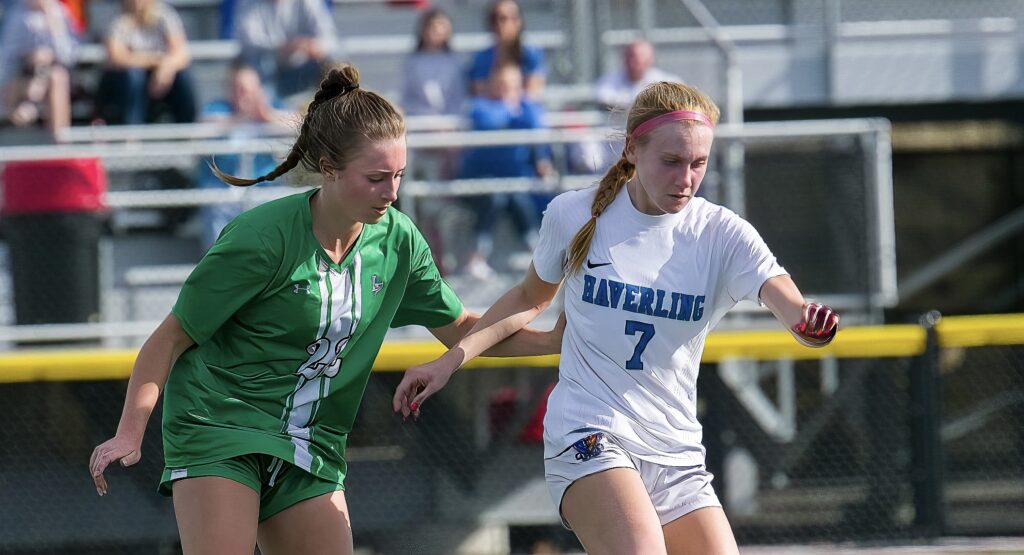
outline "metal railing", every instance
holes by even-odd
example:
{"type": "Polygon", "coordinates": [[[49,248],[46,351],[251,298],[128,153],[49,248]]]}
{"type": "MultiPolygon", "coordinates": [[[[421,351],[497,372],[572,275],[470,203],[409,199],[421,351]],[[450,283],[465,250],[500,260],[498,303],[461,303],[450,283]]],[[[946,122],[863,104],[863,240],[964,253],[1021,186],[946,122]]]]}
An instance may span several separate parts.
{"type": "MultiPolygon", "coordinates": [[[[864,249],[864,271],[870,274],[870,294],[835,291],[808,291],[837,306],[859,311],[866,306],[889,306],[896,301],[894,229],[892,219],[892,190],[888,123],[883,120],[823,120],[800,122],[749,123],[741,126],[724,124],[715,129],[718,144],[742,141],[749,149],[780,149],[780,141],[807,141],[826,149],[833,143],[851,145],[862,157],[854,170],[863,176],[857,196],[866,199],[863,228],[857,232],[865,241],[855,249],[864,249]],[[845,137],[859,137],[857,141],[837,140],[845,137]]],[[[74,143],[56,148],[52,146],[25,146],[0,148],[0,161],[100,158],[109,166],[118,161],[159,169],[164,159],[193,159],[192,165],[212,155],[287,151],[291,141],[278,138],[238,139],[212,138],[216,127],[157,126],[151,132],[161,140],[128,140],[117,142],[74,143]],[[168,140],[184,128],[208,137],[198,140],[168,140]]],[[[606,142],[621,131],[601,126],[576,129],[523,130],[494,132],[466,131],[408,133],[408,144],[412,157],[427,150],[515,144],[569,145],[586,141],[606,142]]],[[[549,181],[527,178],[489,179],[459,179],[447,181],[409,180],[402,185],[403,210],[416,220],[420,201],[428,198],[455,197],[502,192],[529,191],[552,193],[589,186],[601,179],[599,175],[560,175],[549,181]]],[[[209,189],[182,188],[140,191],[109,191],[104,198],[112,211],[193,207],[218,204],[253,205],[297,191],[294,187],[269,187],[246,189],[224,187],[209,189]]],[[[142,336],[151,328],[146,322],[129,325],[97,323],[0,328],[0,337],[18,342],[142,336]]],[[[712,182],[727,169],[725,161],[716,161],[705,182],[712,182]]],[[[97,133],[118,133],[118,128],[97,129],[97,133]]],[[[125,130],[147,136],[144,128],[125,130]]],[[[592,122],[604,116],[600,113],[591,113],[592,122]]],[[[567,120],[577,114],[566,114],[567,120]]]]}

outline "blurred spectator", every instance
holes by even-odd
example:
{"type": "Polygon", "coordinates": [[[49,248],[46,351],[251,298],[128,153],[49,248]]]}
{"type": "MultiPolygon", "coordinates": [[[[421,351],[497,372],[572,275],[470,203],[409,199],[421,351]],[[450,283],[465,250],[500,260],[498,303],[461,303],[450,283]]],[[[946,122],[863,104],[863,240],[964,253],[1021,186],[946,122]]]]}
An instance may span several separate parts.
{"type": "Polygon", "coordinates": [[[599,78],[595,85],[597,98],[600,103],[607,107],[622,109],[626,109],[641,90],[649,85],[661,81],[683,82],[680,77],[666,72],[654,66],[654,49],[652,44],[645,40],[637,40],[630,43],[623,49],[622,67],[606,74],[599,78]]]}
{"type": "MultiPolygon", "coordinates": [[[[653,66],[655,54],[653,46],[650,42],[640,39],[630,43],[623,48],[621,67],[602,76],[595,82],[595,91],[598,102],[604,107],[613,110],[611,126],[624,125],[625,112],[631,104],[638,93],[648,86],[660,81],[683,82],[681,78],[653,66]]],[[[609,141],[589,141],[570,145],[568,155],[569,169],[575,173],[590,174],[602,174],[621,154],[623,146],[621,139],[609,141]]]]}
{"type": "MultiPolygon", "coordinates": [[[[516,65],[506,65],[494,70],[488,82],[488,96],[474,98],[471,105],[470,117],[473,130],[537,129],[545,127],[543,108],[537,103],[525,97],[522,73],[516,65]]],[[[476,215],[476,248],[467,261],[465,269],[471,276],[481,279],[489,277],[493,271],[488,261],[493,245],[493,229],[499,214],[508,213],[522,238],[531,251],[535,243],[539,222],[540,210],[531,193],[498,193],[466,197],[470,208],[476,215]]],[[[554,177],[550,148],[545,146],[527,145],[511,145],[467,149],[464,155],[461,177],[468,178],[554,177]]]]}
{"type": "MultiPolygon", "coordinates": [[[[219,7],[220,20],[219,33],[220,38],[225,40],[235,38],[235,14],[238,2],[235,0],[221,0],[219,7]]],[[[329,12],[333,5],[333,0],[322,0],[329,12]]]]}
{"type": "Polygon", "coordinates": [[[106,45],[109,67],[102,73],[97,94],[98,115],[108,124],[138,124],[157,121],[161,109],[166,109],[175,123],[195,122],[197,108],[195,88],[189,71],[190,59],[185,32],[180,17],[171,7],[155,0],[122,0],[122,13],[114,19],[106,35],[106,45]]]}
{"type": "MultiPolygon", "coordinates": [[[[407,116],[432,115],[461,115],[464,109],[465,87],[462,58],[451,50],[449,43],[452,33],[452,23],[446,13],[439,9],[432,9],[423,13],[418,24],[416,50],[404,60],[404,80],[401,98],[402,106],[407,116]]],[[[415,179],[450,179],[454,171],[453,154],[451,150],[430,149],[419,152],[412,159],[411,176],[415,179]]]]}
{"type": "MultiPolygon", "coordinates": [[[[422,13],[417,24],[415,50],[404,59],[404,80],[401,95],[401,105],[407,116],[461,116],[464,112],[466,90],[464,58],[451,50],[452,21],[442,9],[430,9],[422,13]]],[[[455,175],[458,163],[458,149],[451,148],[416,149],[408,159],[407,178],[418,180],[449,180],[455,175]]],[[[450,199],[435,197],[425,197],[417,200],[416,208],[421,230],[431,244],[435,262],[441,269],[445,268],[445,235],[442,230],[450,199]]]]}
{"type": "Polygon", "coordinates": [[[510,64],[517,66],[524,77],[526,93],[533,98],[539,98],[545,79],[545,68],[543,51],[538,47],[526,45],[522,43],[523,24],[519,5],[513,0],[495,0],[489,9],[486,23],[494,36],[495,44],[477,53],[473,59],[469,72],[472,94],[477,95],[485,95],[488,87],[488,77],[494,69],[510,64]]]}
{"type": "Polygon", "coordinates": [[[335,29],[331,13],[324,4],[323,0],[240,0],[235,18],[235,38],[240,41],[242,62],[257,69],[265,87],[271,95],[283,98],[310,89],[318,84],[323,66],[329,63],[335,48],[335,29]]]}
{"type": "Polygon", "coordinates": [[[452,24],[450,19],[442,9],[432,9],[423,13],[418,24],[416,50],[405,59],[404,68],[404,85],[402,91],[402,107],[407,115],[452,115],[461,113],[463,106],[465,85],[463,79],[461,57],[452,51],[449,44],[452,34],[452,24]]]}
{"type": "Polygon", "coordinates": [[[0,32],[0,89],[3,95],[4,111],[15,126],[27,126],[42,121],[46,122],[56,140],[60,130],[70,125],[70,81],[68,69],[75,61],[77,42],[72,32],[69,14],[57,0],[21,0],[5,15],[3,28],[0,32]]]}
{"type": "MultiPolygon", "coordinates": [[[[264,125],[287,125],[298,120],[297,114],[286,110],[280,102],[268,100],[256,69],[236,63],[227,84],[227,97],[210,102],[204,107],[201,117],[202,121],[230,124],[230,137],[241,141],[259,137],[264,125]]],[[[223,227],[243,210],[242,203],[204,205],[199,211],[200,235],[201,245],[204,253],[213,244],[223,227]]],[[[278,162],[268,153],[220,155],[214,159],[218,167],[231,175],[250,176],[264,175],[274,169],[278,162]]],[[[228,185],[215,176],[205,161],[199,163],[197,187],[227,189],[228,185]]]]}

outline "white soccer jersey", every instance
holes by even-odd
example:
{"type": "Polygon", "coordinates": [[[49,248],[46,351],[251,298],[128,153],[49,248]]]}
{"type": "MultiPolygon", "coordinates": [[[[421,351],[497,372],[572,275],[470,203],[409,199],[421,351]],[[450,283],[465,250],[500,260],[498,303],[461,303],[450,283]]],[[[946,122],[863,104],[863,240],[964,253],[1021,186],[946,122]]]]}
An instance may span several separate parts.
{"type": "MultiPolygon", "coordinates": [[[[635,456],[660,464],[682,466],[704,463],[700,424],[696,416],[696,379],[706,336],[727,311],[742,299],[757,301],[760,289],[766,279],[786,273],[753,227],[730,210],[696,197],[680,213],[654,216],[641,213],[633,206],[625,187],[597,221],[596,232],[582,269],[565,280],[565,309],[568,325],[563,336],[559,380],[549,399],[545,422],[545,458],[553,457],[594,431],[607,431],[635,456]]],[[[553,284],[563,280],[566,250],[574,235],[588,219],[597,187],[561,194],[548,205],[533,258],[538,277],[553,284]]]]}

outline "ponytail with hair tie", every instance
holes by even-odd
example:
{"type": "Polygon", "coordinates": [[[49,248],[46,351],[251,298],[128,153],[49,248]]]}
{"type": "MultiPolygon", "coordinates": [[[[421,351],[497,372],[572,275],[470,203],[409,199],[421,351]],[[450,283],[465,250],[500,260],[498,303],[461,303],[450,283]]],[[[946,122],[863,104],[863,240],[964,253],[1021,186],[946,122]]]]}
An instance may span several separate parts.
{"type": "Polygon", "coordinates": [[[364,144],[403,137],[405,133],[405,123],[400,111],[386,99],[373,91],[365,91],[357,95],[350,95],[361,87],[359,70],[350,64],[343,64],[328,71],[320,82],[319,87],[308,107],[300,128],[299,134],[286,159],[269,173],[253,179],[236,177],[224,173],[211,162],[210,167],[216,176],[226,183],[237,186],[248,186],[275,180],[300,164],[307,170],[313,172],[322,172],[320,161],[326,159],[339,169],[360,153],[364,144]],[[331,108],[325,111],[321,110],[321,106],[330,102],[331,108]]]}

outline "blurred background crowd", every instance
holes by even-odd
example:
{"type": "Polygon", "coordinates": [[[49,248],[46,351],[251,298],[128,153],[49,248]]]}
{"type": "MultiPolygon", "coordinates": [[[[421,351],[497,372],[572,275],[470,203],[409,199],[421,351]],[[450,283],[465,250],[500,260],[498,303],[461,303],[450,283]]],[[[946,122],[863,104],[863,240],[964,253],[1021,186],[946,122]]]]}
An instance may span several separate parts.
{"type": "MultiPolygon", "coordinates": [[[[344,19],[346,7],[317,0],[227,0],[209,4],[219,23],[213,28],[182,17],[174,5],[154,0],[125,0],[117,5],[79,0],[6,0],[2,14],[0,88],[3,92],[0,108],[7,144],[66,143],[69,127],[171,123],[221,122],[230,125],[234,137],[258,137],[261,123],[286,127],[298,122],[325,67],[346,57],[334,19],[344,19]],[[201,40],[214,67],[194,68],[210,60],[194,56],[194,40],[201,40]]],[[[453,50],[454,20],[445,8],[425,2],[389,2],[387,8],[403,14],[402,20],[414,19],[412,47],[385,86],[408,116],[445,116],[462,119],[466,129],[495,131],[546,128],[544,87],[549,73],[545,51],[524,38],[524,20],[519,3],[510,1],[486,3],[454,3],[447,9],[479,15],[491,45],[462,53],[453,50]]],[[[549,145],[528,144],[433,151],[417,158],[409,174],[412,179],[535,178],[551,181],[561,172],[596,174],[618,156],[613,144],[578,143],[557,168],[549,145]]],[[[531,247],[548,194],[501,192],[463,198],[466,209],[475,215],[474,242],[460,260],[449,260],[448,267],[482,280],[492,277],[493,229],[501,214],[508,214],[525,247],[531,247]]],[[[682,79],[654,66],[654,46],[639,38],[622,48],[622,63],[596,81],[593,97],[574,105],[624,110],[638,91],[651,82],[682,79]]],[[[223,205],[198,209],[194,227],[204,250],[238,208],[223,205]]],[[[263,174],[276,163],[267,152],[254,156],[224,156],[217,160],[222,170],[243,175],[263,174]]],[[[202,189],[220,186],[203,159],[191,173],[180,176],[202,189]]]]}
{"type": "MultiPolygon", "coordinates": [[[[325,65],[352,60],[362,72],[362,86],[380,92],[403,108],[409,123],[409,166],[398,203],[428,238],[441,271],[471,309],[483,310],[526,270],[544,206],[559,191],[592,185],[620,154],[623,111],[642,87],[660,80],[684,81],[710,93],[724,113],[701,194],[750,220],[809,297],[841,309],[844,324],[881,326],[862,352],[805,361],[768,351],[744,360],[709,354],[701,370],[700,415],[717,488],[741,544],[934,541],[947,536],[1024,536],[1024,339],[1018,314],[1024,311],[1024,0],[0,0],[0,355],[62,354],[68,346],[133,350],[170,308],[185,277],[232,217],[249,207],[315,182],[299,174],[254,188],[227,188],[206,164],[243,177],[263,174],[284,157],[325,65]],[[941,330],[940,316],[982,317],[986,332],[941,330]]],[[[528,366],[466,373],[439,396],[430,421],[403,428],[387,409],[396,373],[374,373],[349,447],[353,457],[349,493],[360,553],[542,553],[577,549],[546,498],[539,461],[539,426],[555,369],[528,366]]],[[[0,402],[9,425],[1,428],[0,553],[174,553],[177,538],[169,504],[153,493],[160,463],[159,433],[150,429],[139,470],[116,478],[122,497],[97,502],[84,470],[89,449],[116,425],[125,383],[100,354],[59,362],[0,357],[0,402]]],[[[760,329],[767,321],[759,307],[739,306],[720,326],[733,332],[760,329]]],[[[393,329],[394,342],[423,337],[393,329]]]]}

